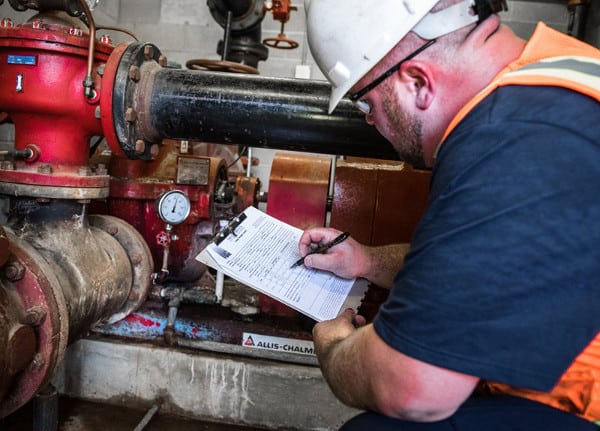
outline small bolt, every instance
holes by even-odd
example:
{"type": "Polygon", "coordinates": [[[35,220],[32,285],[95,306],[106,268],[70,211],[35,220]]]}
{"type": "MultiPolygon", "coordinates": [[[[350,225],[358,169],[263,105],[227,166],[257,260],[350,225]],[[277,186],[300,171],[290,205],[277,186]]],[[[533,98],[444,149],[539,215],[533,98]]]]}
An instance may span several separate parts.
{"type": "Polygon", "coordinates": [[[137,117],[137,113],[133,108],[129,107],[126,109],[125,116],[126,122],[133,123],[136,121],[137,117]]]}
{"type": "Polygon", "coordinates": [[[138,82],[141,78],[141,74],[140,70],[138,66],[133,65],[129,67],[128,74],[128,75],[131,80],[135,82],[138,82]]]}
{"type": "Polygon", "coordinates": [[[150,149],[150,153],[152,158],[154,158],[158,156],[160,151],[159,146],[158,144],[153,144],[150,149]]]}
{"type": "Polygon", "coordinates": [[[2,161],[0,164],[0,169],[7,170],[15,170],[15,166],[14,162],[10,161],[2,161]]]}
{"type": "Polygon", "coordinates": [[[144,48],[144,57],[146,61],[148,61],[152,59],[154,55],[154,49],[152,45],[145,45],[144,48]]]}
{"type": "Polygon", "coordinates": [[[4,271],[5,276],[8,280],[13,281],[18,281],[22,279],[24,275],[25,271],[25,267],[18,261],[14,261],[5,266],[4,271]]]}
{"type": "Polygon", "coordinates": [[[95,111],[95,118],[97,119],[101,119],[101,111],[100,106],[96,106],[95,111]]]}
{"type": "Polygon", "coordinates": [[[105,70],[106,64],[100,64],[97,69],[97,73],[99,76],[103,76],[105,72],[105,70]]]}
{"type": "Polygon", "coordinates": [[[38,173],[47,174],[51,174],[53,171],[52,166],[48,164],[42,164],[38,166],[37,171],[38,173]]]}
{"type": "Polygon", "coordinates": [[[107,34],[103,34],[100,39],[101,43],[108,44],[108,45],[112,45],[113,42],[111,36],[107,34]]]}
{"type": "Polygon", "coordinates": [[[83,31],[79,28],[74,26],[69,29],[69,34],[73,36],[81,36],[83,35],[83,31]]]}
{"type": "Polygon", "coordinates": [[[166,67],[168,62],[167,59],[168,58],[164,55],[162,53],[159,57],[158,62],[161,67],[166,67]]]}
{"type": "Polygon", "coordinates": [[[79,169],[79,176],[90,176],[91,174],[91,169],[87,166],[81,166],[79,169]]]}
{"type": "Polygon", "coordinates": [[[105,164],[98,164],[96,168],[96,175],[107,175],[108,172],[105,164]]]}
{"type": "Polygon", "coordinates": [[[34,326],[38,326],[42,324],[46,316],[46,311],[40,306],[34,306],[27,310],[22,323],[27,325],[34,326]]]}
{"type": "Polygon", "coordinates": [[[2,19],[0,22],[0,27],[5,28],[10,28],[14,27],[14,25],[13,21],[9,18],[2,18],[2,19]]]}
{"type": "Polygon", "coordinates": [[[29,367],[30,371],[34,372],[38,372],[41,371],[44,366],[45,366],[46,362],[44,358],[41,353],[39,353],[39,352],[35,354],[34,358],[30,364],[29,367]]]}
{"type": "Polygon", "coordinates": [[[140,139],[141,140],[136,140],[135,145],[135,150],[136,154],[140,155],[144,153],[146,149],[146,145],[144,141],[140,139]]]}
{"type": "Polygon", "coordinates": [[[132,264],[137,265],[141,263],[142,259],[142,257],[138,254],[134,254],[130,256],[130,261],[131,259],[132,264]]]}
{"type": "Polygon", "coordinates": [[[32,28],[35,29],[43,29],[44,27],[44,25],[42,21],[38,19],[39,20],[34,20],[32,23],[32,28]]]}

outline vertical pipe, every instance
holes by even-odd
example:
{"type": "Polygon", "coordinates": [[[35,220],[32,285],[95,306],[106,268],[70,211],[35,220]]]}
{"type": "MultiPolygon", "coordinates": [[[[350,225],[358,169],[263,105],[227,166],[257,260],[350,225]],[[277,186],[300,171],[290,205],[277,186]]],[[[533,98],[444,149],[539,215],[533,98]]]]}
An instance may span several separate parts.
{"type": "Polygon", "coordinates": [[[220,303],[223,297],[224,279],[224,273],[221,271],[217,271],[217,273],[215,293],[217,303],[220,303]]]}
{"type": "Polygon", "coordinates": [[[247,150],[247,160],[246,175],[247,177],[251,177],[252,171],[252,160],[253,154],[252,156],[253,150],[252,152],[252,147],[248,147],[247,150]]]}
{"type": "Polygon", "coordinates": [[[223,52],[220,60],[227,61],[230,48],[231,32],[231,24],[233,15],[231,10],[228,10],[226,24],[224,32],[223,52]]]}
{"type": "Polygon", "coordinates": [[[32,429],[35,431],[56,431],[58,428],[58,395],[56,390],[53,386],[49,384],[34,397],[32,405],[33,409],[33,424],[32,429]]]}

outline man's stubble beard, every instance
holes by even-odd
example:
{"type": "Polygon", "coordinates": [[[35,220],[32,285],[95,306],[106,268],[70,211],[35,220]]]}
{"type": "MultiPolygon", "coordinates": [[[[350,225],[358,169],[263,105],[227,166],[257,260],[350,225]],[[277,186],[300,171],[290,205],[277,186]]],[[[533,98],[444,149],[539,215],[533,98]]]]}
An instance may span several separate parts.
{"type": "Polygon", "coordinates": [[[400,104],[394,97],[395,93],[390,89],[384,93],[382,102],[384,112],[388,120],[389,126],[391,129],[391,136],[387,138],[392,144],[400,159],[416,168],[420,169],[425,167],[423,152],[423,126],[422,122],[414,117],[407,114],[400,108],[400,104]]]}

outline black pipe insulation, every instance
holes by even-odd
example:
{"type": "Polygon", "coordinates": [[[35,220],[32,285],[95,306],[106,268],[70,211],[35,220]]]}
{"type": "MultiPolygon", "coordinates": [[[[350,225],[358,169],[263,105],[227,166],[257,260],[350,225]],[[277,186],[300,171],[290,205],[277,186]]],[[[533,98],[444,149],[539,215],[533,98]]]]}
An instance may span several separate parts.
{"type": "Polygon", "coordinates": [[[390,143],[378,133],[376,129],[365,123],[364,115],[357,110],[349,100],[344,100],[331,115],[327,114],[330,86],[323,81],[311,81],[295,79],[267,78],[253,75],[161,69],[154,74],[149,106],[149,119],[152,127],[161,138],[197,140],[254,147],[320,153],[349,155],[393,160],[398,158],[390,143]]]}
{"type": "Polygon", "coordinates": [[[124,49],[116,67],[113,89],[103,88],[106,97],[111,97],[111,108],[116,142],[129,158],[150,159],[150,149],[165,139],[199,141],[262,148],[397,160],[398,156],[390,143],[365,121],[364,115],[345,97],[331,115],[327,114],[331,86],[325,81],[267,77],[222,72],[194,71],[161,67],[159,63],[161,56],[159,49],[150,44],[134,43],[124,49]],[[127,111],[134,111],[136,115],[127,115],[127,111]],[[137,75],[131,69],[139,71],[137,75]]]}

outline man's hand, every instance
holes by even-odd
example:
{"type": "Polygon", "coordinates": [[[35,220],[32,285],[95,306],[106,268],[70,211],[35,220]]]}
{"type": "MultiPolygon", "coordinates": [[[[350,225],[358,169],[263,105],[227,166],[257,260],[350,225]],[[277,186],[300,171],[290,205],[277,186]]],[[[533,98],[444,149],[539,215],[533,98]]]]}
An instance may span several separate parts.
{"type": "Polygon", "coordinates": [[[343,278],[350,279],[362,276],[365,270],[364,266],[368,264],[367,260],[368,258],[364,251],[364,247],[351,237],[341,243],[334,246],[325,253],[321,254],[312,254],[307,256],[314,248],[331,241],[337,237],[341,232],[337,230],[329,228],[314,228],[304,232],[300,239],[299,246],[300,255],[305,256],[304,264],[306,267],[329,271],[343,278]]]}
{"type": "Polygon", "coordinates": [[[307,255],[313,249],[336,238],[341,232],[332,228],[313,228],[305,231],[299,240],[299,249],[301,256],[306,256],[304,262],[306,267],[329,271],[340,277],[349,279],[354,278],[364,278],[381,287],[391,288],[395,274],[402,268],[405,254],[409,251],[409,244],[397,244],[375,247],[364,246],[351,237],[328,250],[327,253],[307,255]]]}
{"type": "Polygon", "coordinates": [[[336,318],[331,320],[320,322],[313,327],[313,338],[315,341],[315,346],[318,357],[336,343],[348,337],[354,333],[358,327],[364,326],[366,323],[365,317],[357,314],[353,309],[347,309],[336,318]]]}

